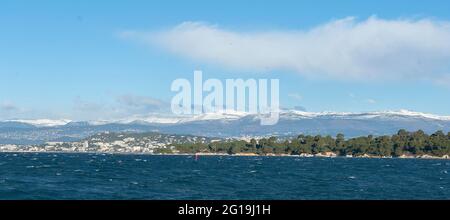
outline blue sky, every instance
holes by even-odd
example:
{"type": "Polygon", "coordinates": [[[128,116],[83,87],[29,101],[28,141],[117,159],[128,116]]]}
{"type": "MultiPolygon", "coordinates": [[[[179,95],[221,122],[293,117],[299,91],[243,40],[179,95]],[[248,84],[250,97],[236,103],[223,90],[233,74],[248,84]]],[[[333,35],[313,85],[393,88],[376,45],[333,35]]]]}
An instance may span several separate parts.
{"type": "MultiPolygon", "coordinates": [[[[177,78],[192,78],[193,70],[202,69],[206,78],[280,78],[281,105],[287,107],[301,106],[310,111],[368,111],[405,109],[444,115],[450,115],[449,55],[445,50],[448,45],[444,40],[448,35],[448,29],[450,3],[446,1],[244,1],[150,1],[38,1],[3,0],[0,5],[0,119],[25,118],[66,118],[81,120],[123,116],[153,110],[147,106],[160,102],[168,102],[174,94],[170,90],[170,83],[177,78]],[[400,57],[398,65],[408,65],[408,58],[425,60],[421,66],[410,69],[394,67],[381,57],[368,56],[367,61],[377,60],[382,68],[367,67],[360,61],[354,64],[359,68],[352,73],[350,60],[347,67],[339,60],[333,62],[322,59],[323,55],[333,54],[334,50],[326,50],[321,54],[299,60],[304,54],[315,53],[314,47],[301,53],[294,50],[284,53],[281,49],[290,48],[288,43],[278,43],[278,39],[292,39],[293,48],[305,48],[305,41],[317,47],[332,40],[304,40],[302,36],[323,39],[330,33],[338,33],[344,36],[353,36],[355,26],[369,29],[373,27],[383,29],[385,23],[388,28],[399,27],[413,33],[416,27],[434,31],[413,40],[424,47],[405,44],[406,54],[400,49],[386,56],[400,57]],[[174,44],[184,47],[198,42],[179,39],[173,34],[198,33],[199,27],[209,33],[232,34],[236,42],[242,42],[242,38],[261,39],[270,34],[269,41],[281,47],[262,48],[277,59],[288,58],[292,53],[292,63],[275,62],[267,70],[258,68],[268,57],[252,60],[241,59],[231,51],[230,57],[218,56],[206,48],[197,47],[197,53],[191,54],[189,50],[173,49],[174,44]],[[320,31],[317,35],[310,30],[331,26],[333,31],[320,31]],[[147,40],[147,36],[157,33],[164,41],[147,40]],[[343,20],[351,27],[340,29],[335,23],[343,20]],[[133,33],[133,37],[123,37],[124,33],[133,33]],[[431,21],[423,25],[422,20],[431,21]]],[[[368,49],[361,55],[373,53],[371,45],[350,44],[357,49],[368,49]]],[[[380,39],[405,36],[400,34],[381,35],[380,39]]],[[[386,43],[380,45],[392,47],[392,42],[399,42],[397,38],[386,43]]],[[[213,34],[208,40],[221,46],[213,34]]],[[[348,40],[344,39],[342,48],[346,49],[348,40]]]]}

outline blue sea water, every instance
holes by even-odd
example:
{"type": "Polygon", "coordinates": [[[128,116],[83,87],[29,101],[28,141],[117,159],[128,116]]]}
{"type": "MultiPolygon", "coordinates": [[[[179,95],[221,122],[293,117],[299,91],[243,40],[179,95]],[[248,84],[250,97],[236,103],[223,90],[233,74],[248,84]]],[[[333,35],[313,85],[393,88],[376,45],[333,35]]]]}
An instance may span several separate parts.
{"type": "Polygon", "coordinates": [[[450,160],[393,159],[333,158],[256,157],[205,156],[196,161],[192,156],[117,155],[103,154],[5,153],[0,153],[0,199],[450,199],[450,160]]]}

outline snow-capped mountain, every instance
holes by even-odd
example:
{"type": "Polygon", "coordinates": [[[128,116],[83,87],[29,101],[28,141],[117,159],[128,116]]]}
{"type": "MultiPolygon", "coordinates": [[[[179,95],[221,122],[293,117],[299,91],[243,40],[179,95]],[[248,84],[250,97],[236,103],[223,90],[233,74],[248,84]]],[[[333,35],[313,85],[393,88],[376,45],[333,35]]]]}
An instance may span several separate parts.
{"type": "Polygon", "coordinates": [[[300,119],[328,118],[353,119],[363,119],[384,118],[389,119],[396,118],[418,118],[440,120],[450,120],[450,116],[441,116],[425,113],[409,111],[409,110],[390,111],[368,112],[359,113],[349,112],[309,112],[293,110],[289,110],[280,112],[280,116],[285,119],[289,119],[293,120],[300,119]]]}
{"type": "MultiPolygon", "coordinates": [[[[115,123],[120,124],[144,123],[151,124],[174,124],[187,123],[199,121],[203,121],[226,120],[226,121],[239,120],[245,117],[252,117],[256,120],[259,120],[260,116],[256,114],[251,114],[246,112],[230,111],[222,111],[195,115],[180,115],[158,114],[154,114],[146,116],[135,116],[122,119],[112,120],[102,120],[82,122],[83,123],[93,125],[102,125],[115,123]]],[[[287,120],[294,120],[323,118],[348,119],[372,119],[376,118],[380,119],[421,118],[423,119],[449,121],[450,120],[450,116],[442,116],[431,114],[411,111],[407,110],[391,111],[367,112],[363,113],[343,112],[311,112],[292,110],[280,111],[280,118],[287,120]]],[[[38,127],[50,127],[63,126],[72,123],[81,123],[66,119],[59,119],[55,120],[51,119],[34,119],[30,120],[7,120],[2,122],[16,122],[31,125],[38,127]]]]}
{"type": "Polygon", "coordinates": [[[28,120],[22,119],[24,120],[8,120],[4,122],[14,122],[32,125],[38,127],[47,127],[62,126],[67,124],[71,122],[71,120],[65,119],[51,120],[53,119],[34,119],[28,120]]]}
{"type": "Polygon", "coordinates": [[[111,123],[128,124],[134,123],[149,124],[174,124],[187,123],[197,121],[227,120],[237,120],[246,116],[252,115],[246,112],[230,111],[220,111],[222,112],[207,113],[195,115],[180,115],[158,114],[144,115],[134,116],[122,119],[114,120],[110,120],[90,121],[89,123],[93,125],[107,124],[111,123]]]}
{"type": "Polygon", "coordinates": [[[427,132],[434,132],[438,130],[450,131],[450,116],[441,116],[404,110],[396,111],[371,112],[365,113],[318,112],[307,112],[290,110],[280,112],[280,118],[278,123],[272,126],[260,126],[260,115],[243,114],[239,117],[222,114],[206,117],[194,118],[191,120],[166,126],[160,130],[164,132],[181,133],[185,133],[197,135],[222,136],[273,135],[297,135],[301,133],[310,134],[335,135],[338,133],[342,133],[348,136],[355,136],[372,134],[376,135],[391,134],[396,132],[400,129],[417,130],[421,129],[427,132]]]}
{"type": "MultiPolygon", "coordinates": [[[[450,121],[450,116],[441,116],[432,114],[410,111],[406,110],[392,111],[366,112],[364,113],[342,112],[311,112],[292,110],[284,110],[280,112],[280,119],[285,121],[288,120],[293,121],[309,119],[330,119],[353,120],[367,120],[371,119],[386,120],[397,120],[420,119],[427,120],[450,121]]],[[[221,112],[208,113],[197,115],[179,115],[175,116],[171,115],[161,115],[139,116],[113,121],[103,121],[102,123],[94,122],[88,122],[92,124],[104,124],[113,123],[128,124],[132,123],[155,124],[177,125],[184,124],[206,122],[212,123],[217,122],[231,122],[245,119],[247,122],[250,118],[254,121],[259,121],[262,116],[245,112],[231,111],[223,111],[221,112]]]]}
{"type": "Polygon", "coordinates": [[[227,111],[197,115],[183,115],[179,116],[167,115],[158,115],[136,116],[123,119],[80,122],[65,120],[13,120],[0,122],[0,143],[29,143],[60,140],[76,140],[104,131],[117,132],[144,132],[149,131],[176,134],[185,134],[218,137],[262,136],[275,135],[297,135],[301,133],[306,134],[336,135],[338,133],[344,133],[347,137],[372,134],[376,135],[391,134],[396,132],[400,129],[415,130],[421,129],[429,133],[439,130],[450,132],[450,116],[442,116],[404,110],[357,113],[347,112],[308,112],[292,110],[282,110],[280,114],[279,122],[272,126],[260,126],[260,116],[243,112],[227,111]]]}

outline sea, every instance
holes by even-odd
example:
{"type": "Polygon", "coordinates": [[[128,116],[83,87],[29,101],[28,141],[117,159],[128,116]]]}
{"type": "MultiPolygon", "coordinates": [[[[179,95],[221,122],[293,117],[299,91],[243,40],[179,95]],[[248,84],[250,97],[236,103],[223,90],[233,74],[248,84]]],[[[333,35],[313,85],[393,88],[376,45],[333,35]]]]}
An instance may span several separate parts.
{"type": "Polygon", "coordinates": [[[350,158],[324,158],[201,156],[197,158],[192,156],[143,155],[68,153],[0,153],[0,199],[5,200],[64,200],[68,199],[81,200],[208,200],[216,199],[235,200],[356,200],[415,199],[450,199],[450,160],[350,158]]]}

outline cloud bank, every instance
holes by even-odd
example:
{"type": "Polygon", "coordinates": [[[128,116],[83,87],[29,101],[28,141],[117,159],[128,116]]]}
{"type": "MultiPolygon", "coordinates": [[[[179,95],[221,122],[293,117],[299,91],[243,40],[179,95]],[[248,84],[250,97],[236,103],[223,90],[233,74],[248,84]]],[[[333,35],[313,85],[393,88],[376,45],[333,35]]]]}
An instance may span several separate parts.
{"type": "Polygon", "coordinates": [[[131,95],[127,94],[129,95],[123,95],[119,97],[116,98],[116,101],[122,106],[128,109],[131,109],[135,111],[142,112],[152,112],[165,110],[169,109],[170,105],[170,104],[159,99],[156,99],[151,97],[141,96],[131,95]]]}
{"type": "Polygon", "coordinates": [[[8,101],[4,101],[0,103],[0,112],[15,112],[20,110],[19,107],[18,107],[13,103],[8,101]]]}
{"type": "Polygon", "coordinates": [[[297,101],[301,101],[303,100],[303,96],[297,93],[289,93],[288,96],[289,97],[297,101]]]}
{"type": "Polygon", "coordinates": [[[403,79],[412,77],[434,81],[448,78],[450,71],[450,22],[427,19],[414,20],[408,19],[388,20],[372,17],[362,21],[351,17],[332,21],[307,30],[264,31],[258,32],[240,32],[223,29],[217,26],[196,22],[186,22],[167,30],[158,32],[139,32],[133,31],[123,32],[121,36],[135,39],[159,46],[176,55],[202,62],[218,64],[225,67],[257,71],[284,70],[293,71],[308,77],[367,80],[372,79],[403,79]]]}
{"type": "Polygon", "coordinates": [[[79,97],[75,98],[73,104],[73,114],[71,118],[78,120],[114,120],[126,118],[150,115],[160,113],[167,113],[170,109],[170,103],[152,97],[129,94],[114,97],[110,100],[104,100],[104,102],[96,102],[83,100],[79,97]]]}

